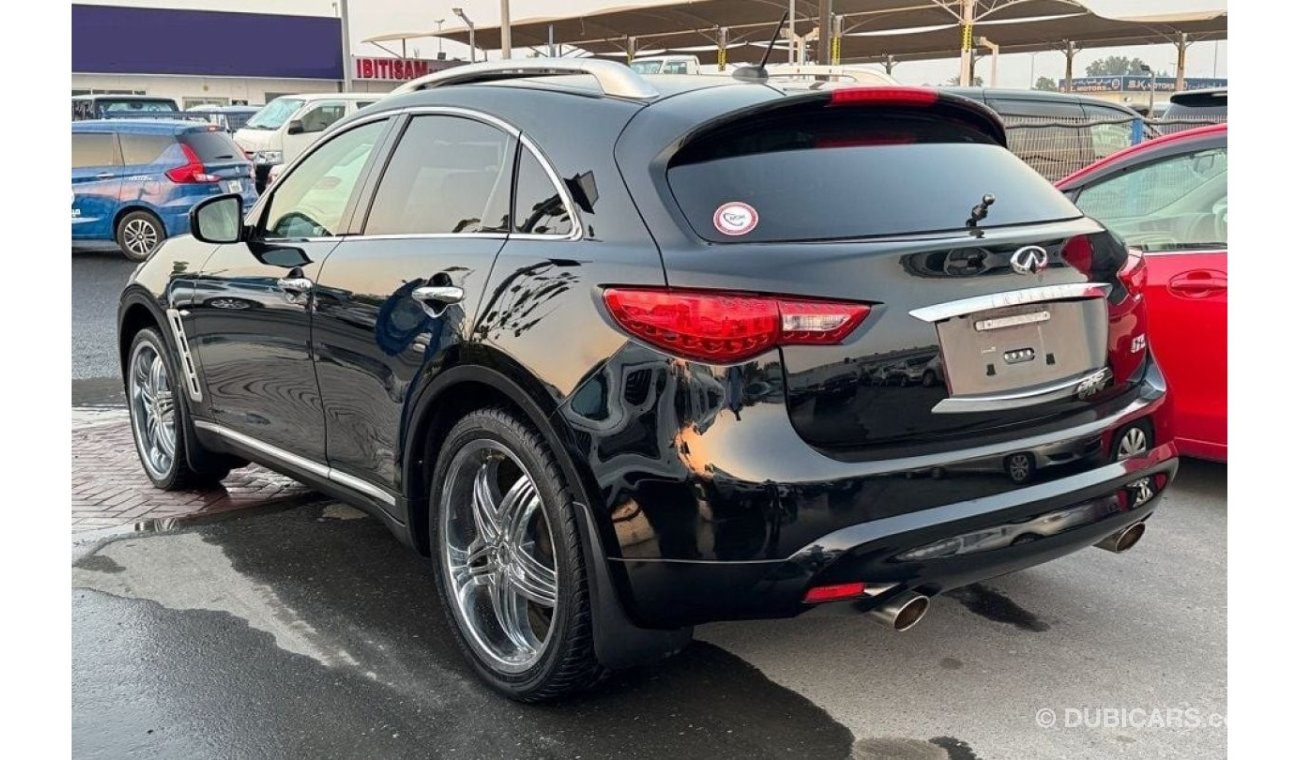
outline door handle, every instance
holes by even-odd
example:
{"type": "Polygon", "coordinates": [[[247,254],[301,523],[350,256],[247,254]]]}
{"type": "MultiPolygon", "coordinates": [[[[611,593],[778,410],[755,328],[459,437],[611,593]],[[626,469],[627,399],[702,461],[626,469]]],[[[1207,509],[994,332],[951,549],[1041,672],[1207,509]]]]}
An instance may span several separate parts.
{"type": "Polygon", "coordinates": [[[440,318],[448,306],[458,303],[464,299],[464,292],[462,288],[453,286],[425,286],[414,289],[411,294],[412,298],[417,301],[428,315],[433,318],[440,318]]]}
{"type": "Polygon", "coordinates": [[[313,281],[305,277],[297,276],[299,277],[287,277],[278,279],[276,283],[279,288],[287,293],[294,294],[302,294],[311,290],[314,286],[313,281]]]}
{"type": "Polygon", "coordinates": [[[111,172],[103,172],[95,175],[96,179],[104,180],[107,179],[111,179],[115,177],[115,174],[111,172]]]}
{"type": "Polygon", "coordinates": [[[1168,287],[1173,293],[1191,298],[1202,298],[1222,292],[1228,288],[1227,276],[1225,272],[1213,270],[1193,270],[1177,275],[1171,279],[1168,287]]]}

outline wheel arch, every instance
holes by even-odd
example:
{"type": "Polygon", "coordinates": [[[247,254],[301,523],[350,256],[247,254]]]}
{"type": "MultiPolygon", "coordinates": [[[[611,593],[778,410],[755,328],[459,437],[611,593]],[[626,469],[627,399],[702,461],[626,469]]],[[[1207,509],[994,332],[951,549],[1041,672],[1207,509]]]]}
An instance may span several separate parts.
{"type": "Polygon", "coordinates": [[[127,357],[134,337],[140,330],[149,327],[156,329],[164,342],[170,350],[175,350],[167,330],[163,329],[165,318],[151,298],[139,290],[132,290],[124,294],[119,304],[117,337],[118,343],[119,368],[124,380],[127,357]]]}
{"type": "Polygon", "coordinates": [[[166,234],[166,224],[159,210],[147,204],[139,202],[132,202],[122,206],[114,213],[112,227],[112,231],[115,239],[121,221],[129,214],[135,212],[144,212],[149,214],[157,220],[166,234]]]}

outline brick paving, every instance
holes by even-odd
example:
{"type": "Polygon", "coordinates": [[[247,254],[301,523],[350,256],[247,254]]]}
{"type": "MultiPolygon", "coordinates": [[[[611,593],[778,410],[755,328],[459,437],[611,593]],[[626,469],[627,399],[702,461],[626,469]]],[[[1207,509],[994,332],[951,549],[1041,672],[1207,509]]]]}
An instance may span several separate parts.
{"type": "Polygon", "coordinates": [[[219,486],[199,491],[167,492],[154,488],[144,473],[134,448],[130,426],[123,415],[121,419],[85,426],[75,426],[72,435],[72,478],[71,511],[73,533],[134,524],[142,521],[167,518],[180,519],[193,518],[310,497],[313,493],[309,488],[291,479],[257,466],[251,466],[233,471],[219,486]]]}

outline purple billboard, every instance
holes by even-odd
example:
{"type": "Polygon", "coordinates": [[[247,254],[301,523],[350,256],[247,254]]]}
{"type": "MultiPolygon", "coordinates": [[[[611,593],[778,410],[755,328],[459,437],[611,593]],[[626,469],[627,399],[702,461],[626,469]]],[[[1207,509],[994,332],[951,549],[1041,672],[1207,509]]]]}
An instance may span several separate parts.
{"type": "Polygon", "coordinates": [[[341,24],[339,18],[73,4],[72,9],[72,72],[92,74],[156,74],[342,80],[341,24]]]}

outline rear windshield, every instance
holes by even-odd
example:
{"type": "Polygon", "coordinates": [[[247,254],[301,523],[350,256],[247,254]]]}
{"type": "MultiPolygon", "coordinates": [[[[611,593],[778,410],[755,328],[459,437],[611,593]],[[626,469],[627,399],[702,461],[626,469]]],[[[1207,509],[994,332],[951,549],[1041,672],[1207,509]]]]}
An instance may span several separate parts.
{"type": "Polygon", "coordinates": [[[829,108],[787,113],[754,122],[738,122],[688,144],[671,161],[667,175],[671,191],[696,234],[712,242],[760,242],[843,239],[961,230],[984,194],[996,197],[980,227],[1012,225],[1080,217],[1080,212],[1046,180],[988,136],[972,127],[919,112],[829,108]]]}
{"type": "Polygon", "coordinates": [[[115,100],[102,98],[97,100],[98,108],[107,116],[113,116],[121,114],[160,113],[172,113],[178,111],[175,102],[168,99],[152,100],[131,99],[115,100]]]}
{"type": "Polygon", "coordinates": [[[210,163],[245,159],[243,152],[228,134],[222,131],[193,131],[183,133],[180,138],[182,142],[192,148],[202,163],[210,163]]]}

